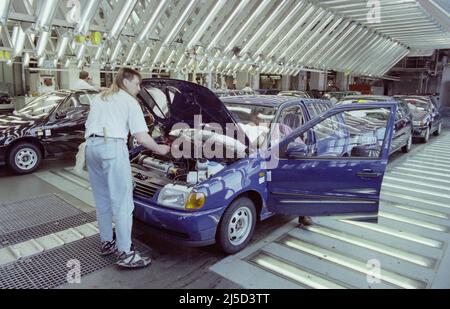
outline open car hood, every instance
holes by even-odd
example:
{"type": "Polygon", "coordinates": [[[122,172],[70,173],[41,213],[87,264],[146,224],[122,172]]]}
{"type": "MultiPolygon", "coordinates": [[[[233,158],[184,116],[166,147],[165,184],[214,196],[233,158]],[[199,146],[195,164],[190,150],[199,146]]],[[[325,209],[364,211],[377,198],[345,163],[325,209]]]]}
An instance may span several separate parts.
{"type": "MultiPolygon", "coordinates": [[[[227,123],[236,125],[237,130],[242,130],[230,112],[219,98],[211,91],[207,88],[191,82],[171,79],[144,79],[141,84],[142,91],[137,95],[143,105],[153,114],[155,121],[161,125],[166,133],[170,132],[175,124],[182,123],[189,125],[192,129],[194,126],[194,116],[201,115],[203,124],[208,124],[215,123],[220,125],[225,133],[227,123]]],[[[244,132],[241,132],[245,136],[244,132]]]]}

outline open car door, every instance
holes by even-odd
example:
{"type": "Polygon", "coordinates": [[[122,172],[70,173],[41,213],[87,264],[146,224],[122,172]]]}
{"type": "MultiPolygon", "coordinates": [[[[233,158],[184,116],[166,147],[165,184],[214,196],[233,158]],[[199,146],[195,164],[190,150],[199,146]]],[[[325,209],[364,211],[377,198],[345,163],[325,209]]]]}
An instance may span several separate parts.
{"type": "Polygon", "coordinates": [[[336,107],[310,121],[290,135],[279,144],[278,155],[278,166],[267,171],[271,175],[268,182],[268,207],[271,212],[303,216],[318,216],[339,215],[364,221],[373,222],[377,220],[381,185],[388,161],[389,149],[392,137],[397,107],[395,103],[368,103],[363,105],[348,104],[336,107]]]}

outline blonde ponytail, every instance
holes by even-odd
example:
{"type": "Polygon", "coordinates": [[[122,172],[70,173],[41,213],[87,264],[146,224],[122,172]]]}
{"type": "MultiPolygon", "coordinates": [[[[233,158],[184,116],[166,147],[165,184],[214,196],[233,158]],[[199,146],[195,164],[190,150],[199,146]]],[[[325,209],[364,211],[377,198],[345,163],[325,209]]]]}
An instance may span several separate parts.
{"type": "Polygon", "coordinates": [[[127,92],[126,88],[124,84],[124,80],[126,79],[130,81],[136,76],[138,77],[141,82],[142,79],[141,74],[137,71],[130,68],[121,68],[118,72],[111,87],[101,93],[101,100],[106,101],[108,97],[109,97],[119,92],[120,90],[121,89],[127,92]]]}

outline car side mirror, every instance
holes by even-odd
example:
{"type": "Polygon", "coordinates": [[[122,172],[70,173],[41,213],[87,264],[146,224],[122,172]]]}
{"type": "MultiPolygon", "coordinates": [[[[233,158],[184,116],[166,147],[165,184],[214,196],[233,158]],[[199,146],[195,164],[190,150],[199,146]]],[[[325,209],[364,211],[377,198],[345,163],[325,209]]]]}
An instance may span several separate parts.
{"type": "Polygon", "coordinates": [[[295,159],[304,158],[308,156],[308,148],[306,144],[302,143],[295,142],[291,142],[288,146],[285,153],[286,157],[293,159],[295,159]]]}

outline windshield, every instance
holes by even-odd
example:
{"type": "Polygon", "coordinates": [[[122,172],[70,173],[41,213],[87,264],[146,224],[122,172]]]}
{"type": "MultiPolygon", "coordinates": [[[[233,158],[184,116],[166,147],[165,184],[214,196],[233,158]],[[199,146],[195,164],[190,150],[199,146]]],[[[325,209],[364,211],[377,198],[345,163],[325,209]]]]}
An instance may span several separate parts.
{"type": "Polygon", "coordinates": [[[408,105],[411,110],[426,111],[430,109],[429,103],[428,102],[424,100],[418,99],[405,98],[404,100],[408,105]]]}
{"type": "Polygon", "coordinates": [[[66,98],[67,94],[59,93],[54,93],[42,96],[30,102],[23,108],[16,113],[30,117],[38,117],[47,114],[63,100],[66,98]]]}
{"type": "Polygon", "coordinates": [[[232,114],[238,123],[245,124],[253,124],[257,126],[265,126],[270,127],[270,125],[274,120],[277,109],[272,107],[268,107],[262,106],[245,104],[225,103],[225,105],[232,114]]]}

